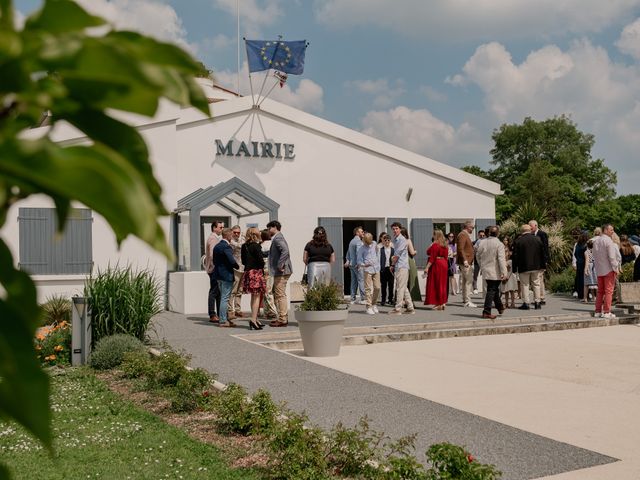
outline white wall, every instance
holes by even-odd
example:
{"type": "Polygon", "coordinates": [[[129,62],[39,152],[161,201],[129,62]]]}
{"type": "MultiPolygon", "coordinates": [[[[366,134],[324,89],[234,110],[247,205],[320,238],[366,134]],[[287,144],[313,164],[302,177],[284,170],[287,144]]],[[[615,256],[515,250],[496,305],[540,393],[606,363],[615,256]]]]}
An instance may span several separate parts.
{"type": "Polygon", "coordinates": [[[216,119],[214,105],[214,120],[181,127],[178,136],[178,156],[186,161],[182,163],[178,180],[185,195],[197,189],[220,183],[234,177],[238,177],[280,204],[279,219],[283,225],[283,232],[291,248],[296,280],[303,273],[302,253],[304,246],[311,237],[319,217],[365,218],[380,219],[387,217],[430,218],[491,218],[495,216],[493,195],[403,165],[398,162],[274,117],[268,114],[260,114],[260,122],[255,119],[251,130],[251,112],[216,119]],[[232,138],[245,142],[266,140],[295,144],[295,160],[278,159],[216,156],[215,138],[225,143],[232,138]],[[408,203],[404,197],[411,186],[413,193],[408,203]]]}
{"type": "MultiPolygon", "coordinates": [[[[231,101],[212,104],[214,119],[185,123],[188,117],[198,118],[192,111],[166,106],[151,125],[141,127],[140,131],[148,143],[155,173],[163,188],[163,199],[169,212],[175,208],[179,199],[197,190],[237,177],[280,204],[279,217],[291,250],[295,279],[300,279],[303,270],[302,251],[320,217],[365,218],[378,219],[381,227],[385,217],[456,219],[492,218],[495,214],[493,194],[427,172],[371,150],[297,124],[295,117],[287,120],[262,112],[228,113],[231,101]],[[215,138],[225,143],[231,138],[241,141],[271,141],[295,144],[295,160],[216,156],[215,138]],[[408,188],[414,188],[409,203],[405,198],[408,188]],[[219,108],[224,114],[216,116],[219,108]]],[[[118,264],[152,268],[163,281],[167,268],[167,260],[135,238],[128,239],[117,249],[114,236],[104,220],[94,213],[93,238],[93,257],[97,268],[118,264]]],[[[22,206],[51,206],[51,202],[38,195],[14,206],[9,213],[9,219],[1,232],[18,262],[18,240],[17,209],[22,206]]],[[[264,214],[256,217],[242,218],[239,222],[244,230],[246,223],[259,222],[262,229],[269,218],[264,214]]],[[[78,136],[73,129],[61,129],[56,136],[59,141],[78,136]]],[[[167,237],[169,232],[169,218],[160,220],[167,237]]],[[[300,119],[307,121],[309,116],[300,112],[300,119]]],[[[372,139],[372,145],[378,147],[381,143],[372,139]]],[[[416,249],[425,249],[427,245],[416,245],[416,249]]],[[[434,162],[425,158],[425,165],[434,162]]],[[[214,207],[210,212],[220,211],[214,207]]]]}

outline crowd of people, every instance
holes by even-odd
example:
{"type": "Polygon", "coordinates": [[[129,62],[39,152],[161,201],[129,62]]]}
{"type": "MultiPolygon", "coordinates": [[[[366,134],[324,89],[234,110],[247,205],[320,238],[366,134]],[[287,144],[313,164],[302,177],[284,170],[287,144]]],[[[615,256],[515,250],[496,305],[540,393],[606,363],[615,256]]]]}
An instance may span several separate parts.
{"type": "MultiPolygon", "coordinates": [[[[433,306],[433,310],[445,310],[450,294],[461,294],[463,306],[469,308],[478,307],[471,300],[471,293],[478,293],[478,279],[481,274],[485,295],[481,317],[494,319],[493,308],[501,315],[506,308],[541,309],[545,302],[544,273],[550,260],[548,235],[539,229],[536,219],[520,227],[519,235],[512,241],[510,237],[501,237],[498,225],[478,231],[477,238],[473,239],[474,223],[468,220],[458,235],[437,229],[433,232],[432,244],[426,249],[427,261],[423,274],[426,280],[423,304],[433,306]],[[523,301],[517,308],[516,297],[523,301]]],[[[265,326],[259,319],[260,307],[273,328],[288,325],[288,304],[286,286],[292,272],[289,248],[278,221],[271,221],[263,231],[251,226],[242,238],[240,226],[225,229],[221,222],[213,222],[206,245],[205,268],[210,277],[209,314],[210,321],[226,328],[236,326],[234,320],[244,316],[239,306],[242,293],[251,295],[250,329],[261,329],[265,326]]],[[[423,301],[415,258],[417,251],[404,226],[397,222],[391,225],[391,234],[384,232],[375,240],[372,234],[357,226],[346,252],[344,266],[350,270],[350,302],[366,305],[366,314],[379,314],[378,306],[391,306],[390,315],[415,314],[415,302],[423,301]]],[[[635,280],[640,280],[639,246],[637,241],[623,236],[618,239],[611,224],[607,224],[590,238],[585,231],[580,235],[573,249],[573,265],[576,271],[575,296],[584,301],[595,299],[595,316],[613,317],[611,307],[618,273],[625,262],[635,261],[635,280]]],[[[324,227],[318,226],[304,249],[303,260],[309,288],[318,283],[330,283],[332,265],[336,260],[335,250],[328,240],[324,227]]]]}
{"type": "Polygon", "coordinates": [[[600,294],[615,301],[619,299],[619,283],[618,276],[622,271],[624,264],[634,263],[633,274],[633,281],[640,281],[640,238],[636,235],[618,235],[612,225],[608,224],[600,228],[596,228],[592,234],[586,231],[579,232],[572,253],[572,265],[575,272],[575,276],[573,296],[583,302],[596,301],[596,315],[610,311],[610,307],[605,300],[605,305],[601,311],[598,306],[598,298],[600,294]]]}
{"type": "Polygon", "coordinates": [[[251,295],[251,312],[249,320],[249,328],[259,330],[265,326],[257,317],[262,303],[264,316],[272,321],[268,324],[273,327],[285,327],[288,323],[288,302],[286,292],[286,285],[292,271],[288,245],[281,231],[281,224],[277,221],[270,221],[262,232],[256,227],[248,228],[243,239],[240,226],[225,228],[222,222],[214,221],[211,226],[211,233],[206,242],[204,265],[210,279],[210,286],[208,300],[209,320],[223,328],[236,327],[235,319],[244,317],[240,300],[243,293],[251,295]]]}

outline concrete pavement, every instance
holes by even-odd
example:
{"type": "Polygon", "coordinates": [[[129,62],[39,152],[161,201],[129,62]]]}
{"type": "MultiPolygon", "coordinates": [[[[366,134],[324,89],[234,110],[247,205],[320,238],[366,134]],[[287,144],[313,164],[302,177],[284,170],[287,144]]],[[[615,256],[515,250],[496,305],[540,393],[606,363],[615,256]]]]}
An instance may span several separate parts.
{"type": "MultiPolygon", "coordinates": [[[[631,457],[632,441],[625,447],[626,439],[633,438],[634,422],[624,423],[624,418],[634,415],[630,404],[636,394],[624,379],[634,377],[634,334],[626,333],[599,343],[586,333],[600,331],[640,332],[635,326],[517,335],[507,335],[393,343],[343,348],[340,356],[326,359],[310,359],[272,350],[234,337],[234,333],[249,333],[246,328],[220,329],[210,324],[205,316],[189,316],[165,313],[155,320],[156,336],[193,355],[192,364],[219,374],[219,381],[240,383],[252,391],[262,387],[268,389],[276,400],[282,400],[297,411],[306,410],[312,420],[327,429],[339,421],[351,426],[363,415],[369,416],[373,427],[395,437],[417,432],[417,451],[419,458],[431,443],[446,441],[464,445],[482,461],[496,464],[504,473],[504,479],[531,479],[579,470],[596,472],[593,477],[562,476],[557,479],[598,478],[598,469],[611,468],[617,478],[640,478],[629,476],[636,466],[631,457]],[[583,368],[568,368],[576,358],[585,358],[583,368]],[[613,374],[610,366],[629,365],[628,369],[613,374]],[[620,337],[629,339],[626,349],[620,349],[620,337]],[[623,432],[615,443],[615,432],[623,432]]],[[[350,315],[349,326],[451,320],[476,317],[481,310],[452,305],[443,312],[421,311],[411,316],[365,315],[358,305],[350,315]]],[[[545,311],[552,313],[583,312],[590,307],[568,299],[550,299],[545,311]]],[[[507,315],[521,316],[523,312],[508,309],[507,315]]]]}

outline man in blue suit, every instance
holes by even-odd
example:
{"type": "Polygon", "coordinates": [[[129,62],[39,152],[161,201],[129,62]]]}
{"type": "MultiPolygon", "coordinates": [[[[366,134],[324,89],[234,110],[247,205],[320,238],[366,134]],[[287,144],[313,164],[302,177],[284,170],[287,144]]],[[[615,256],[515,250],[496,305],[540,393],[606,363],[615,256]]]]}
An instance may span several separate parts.
{"type": "Polygon", "coordinates": [[[228,319],[228,302],[232,289],[234,281],[234,269],[240,268],[233,255],[233,251],[230,242],[233,236],[231,228],[226,228],[222,230],[222,239],[215,247],[213,251],[213,261],[214,265],[213,276],[217,280],[219,287],[221,300],[220,300],[219,323],[220,327],[234,327],[237,325],[228,319]]]}

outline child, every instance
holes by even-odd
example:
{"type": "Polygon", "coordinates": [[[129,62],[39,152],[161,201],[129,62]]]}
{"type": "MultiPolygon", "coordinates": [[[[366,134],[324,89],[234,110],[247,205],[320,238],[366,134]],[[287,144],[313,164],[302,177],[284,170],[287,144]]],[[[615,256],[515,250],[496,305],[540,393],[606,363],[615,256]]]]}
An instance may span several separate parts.
{"type": "Polygon", "coordinates": [[[584,253],[585,257],[584,284],[584,297],[582,301],[587,304],[590,298],[595,298],[597,287],[597,279],[592,251],[593,244],[593,240],[589,240],[587,243],[587,248],[584,253]]]}

